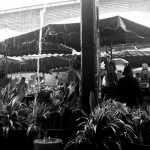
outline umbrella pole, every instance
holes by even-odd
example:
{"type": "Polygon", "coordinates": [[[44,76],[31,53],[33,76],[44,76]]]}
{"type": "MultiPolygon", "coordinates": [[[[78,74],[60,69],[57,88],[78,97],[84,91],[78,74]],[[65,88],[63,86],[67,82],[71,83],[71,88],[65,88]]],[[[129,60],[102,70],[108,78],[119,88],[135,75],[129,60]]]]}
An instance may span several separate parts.
{"type": "Polygon", "coordinates": [[[43,78],[45,84],[45,65],[44,63],[44,67],[43,78]]]}
{"type": "Polygon", "coordinates": [[[12,78],[12,66],[11,68],[11,80],[12,78]]]}
{"type": "MultiPolygon", "coordinates": [[[[42,31],[44,20],[44,14],[46,10],[46,1],[43,9],[43,10],[40,11],[40,24],[39,39],[39,50],[38,55],[40,56],[41,55],[42,47],[42,41],[41,43],[42,37],[42,31]]],[[[35,116],[35,123],[36,125],[36,121],[37,117],[36,119],[36,113],[35,115],[37,100],[38,94],[40,87],[40,79],[39,75],[40,65],[40,57],[38,57],[37,64],[37,73],[38,79],[36,93],[34,101],[33,115],[35,116]]]]}
{"type": "Polygon", "coordinates": [[[113,57],[112,54],[112,42],[110,42],[110,47],[111,57],[111,61],[113,57]]]}
{"type": "Polygon", "coordinates": [[[2,68],[2,60],[0,60],[0,71],[2,68]]]}
{"type": "Polygon", "coordinates": [[[7,58],[8,52],[6,42],[5,43],[5,56],[6,54],[5,58],[6,56],[6,61],[5,66],[6,64],[5,73],[5,77],[7,77],[8,68],[8,64],[6,63],[8,63],[7,58]]]}

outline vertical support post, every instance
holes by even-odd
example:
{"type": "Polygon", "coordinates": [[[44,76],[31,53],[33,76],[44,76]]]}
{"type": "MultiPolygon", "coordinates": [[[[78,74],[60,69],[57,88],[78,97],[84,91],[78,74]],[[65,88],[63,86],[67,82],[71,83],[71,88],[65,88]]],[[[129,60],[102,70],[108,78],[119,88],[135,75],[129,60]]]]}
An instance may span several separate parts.
{"type": "Polygon", "coordinates": [[[8,58],[7,60],[8,54],[7,41],[5,39],[5,45],[4,43],[5,49],[5,59],[6,57],[5,66],[5,76],[7,79],[8,69],[8,58]]]}
{"type": "Polygon", "coordinates": [[[96,37],[97,27],[97,23],[98,19],[96,19],[97,17],[96,8],[97,10],[96,3],[97,0],[81,0],[81,25],[80,29],[81,37],[81,65],[82,77],[81,88],[82,86],[81,96],[82,100],[81,101],[82,109],[88,114],[90,113],[89,98],[90,93],[91,91],[94,93],[95,97],[96,100],[97,98],[97,83],[96,79],[97,73],[97,41],[96,37]]]}
{"type": "Polygon", "coordinates": [[[110,41],[110,47],[111,57],[111,61],[113,57],[112,51],[113,51],[111,39],[110,41]]]}

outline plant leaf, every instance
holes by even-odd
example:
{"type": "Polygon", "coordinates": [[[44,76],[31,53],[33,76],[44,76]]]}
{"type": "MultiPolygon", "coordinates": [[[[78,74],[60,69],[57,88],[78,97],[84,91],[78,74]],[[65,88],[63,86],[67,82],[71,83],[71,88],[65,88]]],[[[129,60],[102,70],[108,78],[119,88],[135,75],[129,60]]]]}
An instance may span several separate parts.
{"type": "Polygon", "coordinates": [[[95,110],[94,109],[96,106],[96,102],[95,97],[93,91],[90,91],[89,99],[89,103],[91,111],[91,112],[95,110]]]}

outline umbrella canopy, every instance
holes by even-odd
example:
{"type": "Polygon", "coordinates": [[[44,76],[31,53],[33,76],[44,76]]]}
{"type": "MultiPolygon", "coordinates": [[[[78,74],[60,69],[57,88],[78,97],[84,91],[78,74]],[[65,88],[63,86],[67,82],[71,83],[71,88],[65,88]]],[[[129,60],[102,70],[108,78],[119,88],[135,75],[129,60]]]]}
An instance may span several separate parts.
{"type": "MultiPolygon", "coordinates": [[[[50,73],[48,72],[53,69],[54,70],[58,70],[55,68],[60,68],[69,67],[70,63],[70,59],[64,55],[65,56],[56,56],[46,57],[40,58],[40,72],[46,73],[50,73]]],[[[37,57],[31,58],[24,59],[26,63],[22,64],[18,64],[17,62],[17,64],[11,63],[8,67],[8,73],[26,72],[37,72],[37,57]]]]}
{"type": "Polygon", "coordinates": [[[150,48],[144,48],[142,49],[132,50],[134,49],[129,50],[131,49],[119,51],[113,52],[113,57],[118,58],[123,58],[128,61],[131,65],[131,66],[135,68],[135,67],[139,67],[142,66],[143,63],[147,63],[150,67],[150,48]]]}
{"type": "Polygon", "coordinates": [[[0,30],[0,42],[4,41],[6,39],[10,38],[21,35],[22,33],[23,35],[23,33],[9,29],[10,28],[4,28],[0,30]]]}
{"type": "MultiPolygon", "coordinates": [[[[142,69],[142,67],[138,67],[138,68],[133,69],[133,73],[136,74],[136,73],[140,73],[142,69]]],[[[148,71],[150,72],[150,67],[148,67],[148,71]]]]}
{"type": "MultiPolygon", "coordinates": [[[[116,64],[116,69],[119,70],[123,71],[125,66],[124,64],[116,64]]],[[[105,69],[105,65],[103,61],[101,64],[101,69],[105,69]]]]}
{"type": "MultiPolygon", "coordinates": [[[[113,58],[113,62],[114,61],[116,65],[125,65],[129,63],[128,61],[122,58],[113,58]]],[[[101,68],[104,68],[105,66],[104,61],[102,61],[101,66],[101,68]]]]}
{"type": "Polygon", "coordinates": [[[3,56],[0,56],[0,70],[5,70],[8,65],[9,69],[9,73],[12,73],[12,66],[22,65],[26,64],[26,60],[22,59],[24,58],[21,58],[17,57],[19,58],[10,57],[8,56],[7,58],[3,56]]]}
{"type": "MultiPolygon", "coordinates": [[[[21,35],[16,36],[16,35],[10,38],[5,39],[5,41],[2,41],[0,43],[0,54],[10,56],[20,56],[38,54],[39,50],[38,44],[39,40],[39,31],[41,30],[37,30],[30,32],[21,34],[21,35]],[[6,44],[6,48],[5,46],[6,44]],[[5,45],[4,43],[5,42],[5,45]]],[[[45,27],[43,27],[42,41],[42,54],[50,54],[48,53],[55,54],[55,53],[62,54],[72,54],[73,49],[67,46],[60,43],[55,43],[51,41],[47,41],[44,36],[50,32],[47,33],[48,29],[49,30],[48,26],[45,27]]]]}
{"type": "Polygon", "coordinates": [[[13,57],[9,57],[8,55],[7,59],[5,58],[7,57],[2,57],[1,56],[0,61],[2,61],[6,63],[6,61],[9,63],[20,64],[25,64],[26,62],[26,60],[22,58],[17,57],[19,58],[15,57],[17,58],[13,57]]]}
{"type": "Polygon", "coordinates": [[[115,58],[124,57],[122,58],[129,57],[133,56],[131,57],[142,56],[140,57],[145,56],[150,56],[150,48],[144,48],[140,49],[128,49],[119,51],[115,51],[114,50],[113,55],[115,58]]]}
{"type": "Polygon", "coordinates": [[[113,60],[115,61],[116,65],[128,64],[129,62],[126,60],[122,58],[114,58],[113,60]]]}
{"type": "MultiPolygon", "coordinates": [[[[100,16],[99,24],[100,38],[101,46],[105,45],[109,45],[109,47],[112,43],[113,45],[129,43],[140,42],[149,42],[150,32],[150,24],[146,23],[145,25],[139,21],[141,18],[147,22],[149,21],[146,21],[150,18],[150,14],[148,15],[145,13],[140,13],[141,15],[140,14],[139,16],[139,12],[127,12],[129,13],[110,14],[105,14],[100,16]],[[138,19],[134,20],[135,14],[138,19]]],[[[78,50],[79,52],[80,48],[80,18],[74,18],[74,21],[73,19],[59,22],[57,22],[57,24],[50,25],[51,33],[50,35],[47,35],[47,39],[48,38],[56,42],[59,42],[65,44],[78,50]]]]}
{"type": "MultiPolygon", "coordinates": [[[[101,39],[101,45],[121,44],[128,43],[149,41],[150,33],[150,25],[147,23],[150,17],[150,13],[148,16],[146,13],[142,13],[141,11],[140,15],[136,12],[134,13],[130,12],[125,14],[121,13],[117,14],[111,14],[100,15],[99,26],[100,35],[101,39]],[[145,20],[146,24],[141,23],[139,20],[145,20]],[[139,18],[136,20],[134,20],[135,16],[139,18]]],[[[74,18],[70,21],[68,21],[58,22],[54,24],[50,24],[42,28],[42,52],[43,54],[54,53],[65,53],[63,54],[71,53],[71,48],[73,48],[79,51],[81,50],[80,43],[80,18],[74,18]]],[[[10,38],[6,40],[8,53],[8,56],[21,56],[31,54],[38,54],[38,48],[37,44],[39,39],[39,30],[35,30],[35,31],[30,32],[16,37],[10,38]]],[[[1,50],[3,49],[3,44],[0,44],[0,50],[1,48],[0,54],[5,54],[5,51],[1,50]]]]}
{"type": "MultiPolygon", "coordinates": [[[[47,73],[49,73],[50,70],[59,72],[60,71],[64,71],[68,70],[68,68],[70,64],[70,59],[75,56],[80,55],[80,52],[77,52],[73,50],[72,54],[48,54],[34,55],[30,55],[19,57],[14,56],[12,57],[8,56],[7,58],[8,66],[8,73],[28,72],[37,72],[37,60],[40,59],[40,72],[47,73]]],[[[6,57],[2,56],[1,57],[0,59],[3,60],[5,60],[1,62],[7,62],[6,61],[6,57]]],[[[3,63],[2,65],[3,69],[5,68],[5,64],[3,63]]]]}

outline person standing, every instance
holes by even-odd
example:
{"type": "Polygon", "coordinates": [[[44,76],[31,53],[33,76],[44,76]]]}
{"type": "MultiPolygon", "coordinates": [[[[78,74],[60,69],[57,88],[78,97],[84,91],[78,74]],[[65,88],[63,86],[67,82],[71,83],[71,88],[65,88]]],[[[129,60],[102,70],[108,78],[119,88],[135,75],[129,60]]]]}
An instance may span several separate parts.
{"type": "Polygon", "coordinates": [[[133,71],[131,67],[130,66],[126,66],[124,69],[123,74],[122,72],[123,77],[119,79],[117,87],[117,94],[118,94],[117,96],[119,101],[123,103],[127,103],[125,104],[131,108],[133,108],[133,106],[138,106],[142,104],[142,95],[140,85],[138,81],[134,76],[133,78],[133,71]]]}
{"type": "Polygon", "coordinates": [[[140,73],[138,71],[135,75],[135,78],[139,81],[137,82],[141,82],[140,73]]]}
{"type": "Polygon", "coordinates": [[[70,62],[70,66],[69,68],[67,80],[67,89],[68,97],[74,93],[76,96],[80,96],[81,92],[81,58],[80,56],[76,56],[72,58],[70,62]]]}
{"type": "Polygon", "coordinates": [[[104,91],[106,91],[106,95],[110,98],[115,98],[116,96],[116,86],[118,81],[117,76],[116,69],[117,71],[116,66],[116,64],[114,60],[112,60],[110,55],[108,53],[106,56],[106,60],[104,61],[106,73],[105,74],[106,82],[107,84],[104,91]]]}
{"type": "Polygon", "coordinates": [[[10,79],[5,77],[5,73],[2,71],[0,71],[0,100],[4,100],[4,99],[6,95],[6,92],[8,95],[8,86],[10,82],[10,79]]]}
{"type": "Polygon", "coordinates": [[[107,84],[110,85],[113,83],[117,84],[118,81],[116,72],[117,68],[116,70],[116,64],[114,60],[112,60],[110,55],[108,53],[106,56],[106,60],[104,61],[105,65],[105,69],[107,73],[107,78],[106,76],[107,84]]]}
{"type": "Polygon", "coordinates": [[[57,74],[55,77],[55,86],[58,87],[59,85],[59,78],[57,74]]]}
{"type": "Polygon", "coordinates": [[[117,79],[120,80],[118,79],[122,78],[122,72],[123,71],[119,70],[117,72],[117,79]]]}
{"type": "Polygon", "coordinates": [[[68,84],[70,85],[74,85],[75,83],[79,83],[81,80],[81,60],[80,56],[76,56],[75,58],[71,58],[73,59],[71,60],[69,69],[68,74],[68,84]]]}
{"type": "Polygon", "coordinates": [[[21,93],[25,95],[25,94],[28,90],[28,86],[26,82],[25,83],[26,78],[24,77],[22,77],[20,82],[17,84],[16,89],[16,94],[21,94],[21,93]]]}
{"type": "Polygon", "coordinates": [[[140,77],[141,81],[139,82],[144,83],[148,83],[149,81],[150,74],[148,70],[148,65],[145,63],[142,64],[142,69],[140,73],[140,77]]]}

